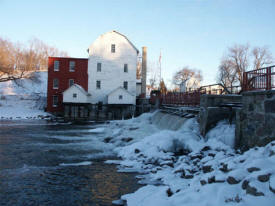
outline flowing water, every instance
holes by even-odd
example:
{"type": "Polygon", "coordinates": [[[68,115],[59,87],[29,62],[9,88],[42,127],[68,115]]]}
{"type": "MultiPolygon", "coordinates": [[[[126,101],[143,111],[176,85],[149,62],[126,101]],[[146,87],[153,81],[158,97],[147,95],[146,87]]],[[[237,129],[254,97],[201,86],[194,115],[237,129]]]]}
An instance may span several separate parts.
{"type": "Polygon", "coordinates": [[[111,205],[112,200],[119,199],[121,195],[135,191],[140,187],[134,177],[136,174],[122,173],[117,173],[115,165],[103,164],[104,157],[112,155],[109,146],[97,140],[100,134],[95,134],[89,133],[89,129],[97,126],[85,125],[56,125],[41,121],[28,121],[0,122],[0,205],[24,206],[33,205],[61,206],[90,205],[96,206],[111,205]]]}

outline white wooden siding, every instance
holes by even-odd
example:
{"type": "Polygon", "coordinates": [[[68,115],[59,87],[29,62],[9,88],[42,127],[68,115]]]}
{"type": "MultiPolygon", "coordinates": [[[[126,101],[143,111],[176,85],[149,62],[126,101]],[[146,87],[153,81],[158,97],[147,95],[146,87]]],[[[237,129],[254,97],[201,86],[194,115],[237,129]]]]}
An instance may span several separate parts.
{"type": "Polygon", "coordinates": [[[94,104],[99,102],[103,102],[103,104],[107,104],[108,100],[107,96],[110,92],[119,87],[123,87],[123,82],[126,81],[128,82],[128,90],[132,95],[136,96],[136,77],[137,55],[137,51],[132,45],[125,37],[121,35],[116,32],[112,31],[102,35],[89,47],[88,75],[88,91],[92,96],[92,103],[94,104]],[[101,89],[96,89],[96,81],[101,81],[101,89]],[[111,53],[111,45],[115,43],[115,53],[111,53]],[[97,72],[97,63],[101,63],[101,72],[97,72]],[[128,64],[128,72],[124,72],[124,64],[128,64]]]}

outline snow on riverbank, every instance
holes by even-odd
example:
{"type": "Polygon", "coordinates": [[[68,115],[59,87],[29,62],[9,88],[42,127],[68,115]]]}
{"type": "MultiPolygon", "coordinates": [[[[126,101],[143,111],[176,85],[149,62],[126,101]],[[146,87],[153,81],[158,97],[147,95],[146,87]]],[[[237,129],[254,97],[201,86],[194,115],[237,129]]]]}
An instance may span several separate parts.
{"type": "Polygon", "coordinates": [[[206,142],[199,134],[198,125],[194,119],[189,119],[184,122],[182,127],[176,131],[162,130],[152,123],[156,114],[144,114],[140,117],[125,121],[113,121],[105,129],[106,136],[104,142],[113,145],[116,153],[123,160],[109,161],[106,162],[119,164],[119,171],[137,171],[141,173],[138,177],[141,183],[148,184],[134,193],[122,196],[122,199],[127,201],[127,206],[163,205],[167,206],[190,205],[209,205],[213,206],[230,205],[243,205],[255,206],[260,204],[269,206],[273,206],[275,202],[274,186],[275,166],[275,141],[264,147],[260,147],[252,149],[242,154],[235,152],[232,148],[235,128],[224,121],[220,123],[208,133],[206,142]]]}
{"type": "Polygon", "coordinates": [[[40,118],[50,115],[42,110],[46,105],[47,78],[47,72],[36,72],[33,79],[22,79],[15,81],[0,82],[0,119],[31,119],[40,118]]]}

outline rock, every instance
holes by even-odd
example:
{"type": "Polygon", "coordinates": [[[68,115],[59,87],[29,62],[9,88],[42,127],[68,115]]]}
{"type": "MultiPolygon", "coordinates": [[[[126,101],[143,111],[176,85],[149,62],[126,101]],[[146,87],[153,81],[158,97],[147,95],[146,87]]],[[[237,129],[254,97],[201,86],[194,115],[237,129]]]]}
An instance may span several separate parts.
{"type": "Polygon", "coordinates": [[[251,173],[255,171],[260,171],[260,168],[254,167],[250,167],[252,168],[247,168],[247,170],[250,174],[251,173]]]}
{"type": "Polygon", "coordinates": [[[194,176],[190,174],[191,175],[181,175],[181,178],[188,179],[192,179],[194,176]]]}
{"type": "Polygon", "coordinates": [[[133,138],[129,137],[125,138],[120,139],[125,142],[129,142],[133,140],[133,138]]]}
{"type": "Polygon", "coordinates": [[[211,184],[217,182],[215,180],[215,176],[211,176],[213,177],[208,178],[208,183],[211,184]]]}
{"type": "Polygon", "coordinates": [[[176,156],[188,155],[190,152],[188,149],[181,149],[183,148],[180,149],[173,154],[176,156]]]}
{"type": "Polygon", "coordinates": [[[198,159],[202,159],[203,156],[200,154],[196,154],[198,155],[194,155],[190,157],[191,160],[198,159]]]}
{"type": "Polygon", "coordinates": [[[269,187],[270,191],[274,193],[275,195],[275,188],[272,188],[270,184],[269,187]]]}
{"type": "Polygon", "coordinates": [[[266,174],[262,175],[260,175],[256,178],[261,182],[265,182],[269,181],[270,175],[272,174],[266,174]]]}
{"type": "Polygon", "coordinates": [[[244,180],[242,184],[242,189],[245,190],[246,190],[249,183],[249,181],[248,180],[244,180]]]}
{"type": "Polygon", "coordinates": [[[212,148],[210,146],[206,146],[202,148],[201,151],[204,151],[202,152],[210,150],[212,148]]]}
{"type": "Polygon", "coordinates": [[[249,183],[247,184],[246,193],[254,196],[264,196],[264,193],[260,192],[258,192],[256,188],[249,185],[249,183]]]}
{"type": "Polygon", "coordinates": [[[215,157],[216,154],[212,153],[209,153],[208,156],[215,157]]]}
{"type": "Polygon", "coordinates": [[[235,178],[231,176],[230,175],[227,179],[227,182],[230,184],[236,184],[240,183],[240,180],[238,180],[235,178]]]}
{"type": "Polygon", "coordinates": [[[274,175],[270,178],[269,183],[269,187],[270,191],[274,193],[275,195],[275,176],[274,175]]]}
{"type": "Polygon", "coordinates": [[[109,143],[111,141],[112,137],[106,137],[104,140],[105,143],[109,143]]]}
{"type": "Polygon", "coordinates": [[[139,149],[135,149],[134,151],[136,154],[141,152],[140,151],[139,149]]]}
{"type": "Polygon", "coordinates": [[[202,186],[208,183],[204,180],[200,180],[200,182],[202,186]]]}
{"type": "Polygon", "coordinates": [[[128,129],[130,130],[130,131],[139,129],[139,127],[133,127],[128,129]]]}
{"type": "Polygon", "coordinates": [[[209,165],[205,166],[202,167],[203,173],[208,173],[213,171],[213,168],[209,165]]]}
{"type": "Polygon", "coordinates": [[[170,197],[174,194],[173,193],[169,187],[166,192],[168,197],[170,197]]]}
{"type": "Polygon", "coordinates": [[[222,167],[218,169],[221,171],[225,173],[230,172],[228,171],[232,171],[228,169],[228,165],[226,164],[222,164],[222,167]]]}

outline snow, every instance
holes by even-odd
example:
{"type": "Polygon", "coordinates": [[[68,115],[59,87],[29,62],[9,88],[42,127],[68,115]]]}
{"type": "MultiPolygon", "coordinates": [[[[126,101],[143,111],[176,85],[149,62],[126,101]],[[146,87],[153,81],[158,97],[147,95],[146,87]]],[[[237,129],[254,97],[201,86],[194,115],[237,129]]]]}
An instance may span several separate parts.
{"type": "Polygon", "coordinates": [[[47,78],[47,72],[37,72],[33,74],[36,78],[36,80],[26,79],[22,79],[15,81],[0,82],[0,119],[32,119],[41,118],[50,115],[42,110],[46,105],[47,78]]]}
{"type": "Polygon", "coordinates": [[[207,135],[206,136],[207,139],[212,140],[210,139],[215,139],[220,141],[225,144],[231,147],[232,148],[234,148],[235,129],[235,125],[231,125],[226,121],[225,120],[219,122],[216,127],[209,131],[207,135]]]}
{"type": "Polygon", "coordinates": [[[81,166],[90,165],[93,163],[89,161],[82,161],[84,162],[72,163],[60,163],[59,166],[81,166]]]}
{"type": "Polygon", "coordinates": [[[157,112],[144,114],[139,117],[124,121],[112,121],[106,127],[102,135],[111,138],[107,144],[112,146],[114,152],[122,160],[109,160],[105,163],[118,165],[118,171],[123,172],[138,172],[142,175],[138,175],[139,183],[146,184],[134,193],[124,195],[120,198],[126,202],[128,206],[162,205],[173,206],[184,205],[191,206],[199,205],[206,206],[235,205],[246,206],[244,205],[256,206],[260,204],[269,206],[273,206],[275,202],[275,197],[273,193],[269,188],[269,184],[274,186],[275,164],[275,156],[270,154],[275,154],[275,142],[272,142],[264,147],[260,147],[249,150],[242,154],[234,150],[234,138],[235,126],[225,121],[219,122],[216,127],[209,131],[206,139],[202,138],[199,133],[199,126],[195,118],[182,121],[176,117],[173,124],[172,117],[169,116],[164,130],[161,126],[165,122],[162,115],[157,112]],[[263,192],[265,196],[255,196],[248,194],[246,190],[241,188],[244,180],[249,181],[249,185],[256,188],[258,192],[263,192]],[[259,182],[258,175],[272,174],[270,182],[259,182]],[[231,184],[226,180],[230,177],[236,178],[237,184],[231,184]],[[247,172],[249,167],[258,167],[261,171],[247,172]],[[178,124],[181,121],[181,126],[176,129],[174,124],[178,124]],[[211,169],[209,171],[202,169],[207,167],[211,169]],[[172,193],[168,196],[168,189],[172,193]],[[204,180],[206,184],[200,184],[204,180]],[[128,137],[129,141],[125,141],[128,137]]]}
{"type": "Polygon", "coordinates": [[[89,132],[92,133],[103,133],[105,130],[105,128],[97,128],[95,129],[90,129],[89,132]]]}

